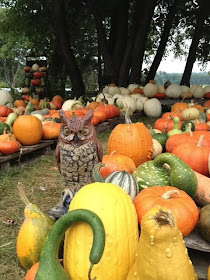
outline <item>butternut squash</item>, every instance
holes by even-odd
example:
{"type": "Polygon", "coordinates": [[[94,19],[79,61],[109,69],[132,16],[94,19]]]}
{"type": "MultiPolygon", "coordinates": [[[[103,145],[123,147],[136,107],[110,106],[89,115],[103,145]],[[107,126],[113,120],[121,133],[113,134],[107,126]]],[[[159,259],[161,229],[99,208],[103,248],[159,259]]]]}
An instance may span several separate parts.
{"type": "Polygon", "coordinates": [[[210,204],[210,178],[195,171],[193,172],[195,173],[197,180],[197,190],[196,194],[194,198],[194,202],[195,201],[197,205],[202,206],[206,206],[204,205],[210,204]]]}

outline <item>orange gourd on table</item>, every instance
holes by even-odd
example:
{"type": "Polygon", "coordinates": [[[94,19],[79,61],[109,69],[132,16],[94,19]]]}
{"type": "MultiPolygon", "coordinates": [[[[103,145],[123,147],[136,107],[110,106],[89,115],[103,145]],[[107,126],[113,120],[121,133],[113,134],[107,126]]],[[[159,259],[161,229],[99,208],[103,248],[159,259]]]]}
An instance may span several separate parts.
{"type": "Polygon", "coordinates": [[[170,186],[155,186],[144,189],[134,198],[134,204],[136,208],[137,213],[139,222],[141,225],[142,218],[146,213],[148,211],[154,207],[158,205],[165,207],[171,210],[172,215],[176,218],[177,225],[183,236],[187,236],[195,227],[197,224],[199,216],[199,212],[197,207],[193,199],[184,191],[178,189],[178,188],[170,186]]]}
{"type": "Polygon", "coordinates": [[[177,156],[178,157],[191,167],[193,170],[206,176],[209,176],[208,161],[208,159],[210,151],[210,147],[206,147],[202,146],[202,143],[203,135],[201,135],[197,144],[195,143],[190,142],[182,143],[178,145],[172,149],[171,153],[177,156]]]}
{"type": "Polygon", "coordinates": [[[108,139],[107,148],[108,154],[110,154],[114,151],[116,151],[115,154],[125,155],[131,158],[134,162],[137,168],[141,163],[148,161],[152,158],[153,148],[152,138],[150,133],[144,124],[139,122],[135,123],[131,123],[131,121],[128,115],[128,112],[126,112],[125,120],[125,124],[120,124],[116,125],[110,134],[108,139]]]}
{"type": "Polygon", "coordinates": [[[20,115],[15,121],[13,125],[13,133],[18,141],[23,145],[33,145],[39,143],[42,137],[42,124],[40,120],[36,117],[31,115],[20,115]]]}
{"type": "MultiPolygon", "coordinates": [[[[12,154],[16,152],[20,149],[20,143],[13,138],[12,136],[8,136],[8,137],[3,138],[5,139],[0,139],[0,153],[4,155],[7,155],[12,154]]],[[[0,135],[2,136],[6,135],[4,134],[5,135],[0,135]]]]}

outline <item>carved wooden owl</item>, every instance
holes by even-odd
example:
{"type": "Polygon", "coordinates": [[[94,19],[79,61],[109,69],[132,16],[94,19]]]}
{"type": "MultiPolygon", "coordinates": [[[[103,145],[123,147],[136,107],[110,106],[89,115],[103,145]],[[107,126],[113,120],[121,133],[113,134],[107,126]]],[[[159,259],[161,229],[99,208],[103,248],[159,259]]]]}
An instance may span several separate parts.
{"type": "Polygon", "coordinates": [[[72,198],[79,189],[85,185],[92,182],[92,170],[94,165],[102,160],[103,153],[103,149],[101,144],[99,140],[97,139],[94,125],[91,122],[93,116],[93,112],[91,109],[84,117],[78,116],[74,116],[67,118],[63,110],[59,110],[59,114],[61,122],[61,127],[58,139],[58,143],[56,149],[56,158],[58,167],[65,186],[66,187],[63,193],[63,205],[67,208],[72,198]]]}

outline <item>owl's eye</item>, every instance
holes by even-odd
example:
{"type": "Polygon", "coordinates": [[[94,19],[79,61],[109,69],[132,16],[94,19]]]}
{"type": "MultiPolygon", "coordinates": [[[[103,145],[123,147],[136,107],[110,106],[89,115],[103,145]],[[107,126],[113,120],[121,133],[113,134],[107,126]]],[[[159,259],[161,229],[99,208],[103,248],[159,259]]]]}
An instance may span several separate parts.
{"type": "Polygon", "coordinates": [[[68,128],[64,128],[63,132],[65,136],[67,136],[71,134],[71,130],[68,128]]]}
{"type": "Polygon", "coordinates": [[[81,130],[81,134],[85,136],[89,134],[89,129],[86,127],[85,127],[81,130]]]}

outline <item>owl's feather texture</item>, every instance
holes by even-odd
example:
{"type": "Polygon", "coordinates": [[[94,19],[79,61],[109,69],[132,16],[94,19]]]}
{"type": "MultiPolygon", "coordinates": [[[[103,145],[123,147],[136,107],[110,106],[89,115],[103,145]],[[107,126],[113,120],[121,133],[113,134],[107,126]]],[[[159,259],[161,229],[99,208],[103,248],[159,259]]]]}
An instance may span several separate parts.
{"type": "Polygon", "coordinates": [[[65,187],[63,198],[63,205],[70,197],[72,200],[72,195],[69,195],[69,192],[74,195],[80,188],[87,184],[92,182],[92,172],[93,166],[102,160],[103,154],[103,149],[101,144],[99,140],[97,139],[94,125],[91,122],[93,116],[93,112],[91,109],[84,117],[78,116],[74,116],[67,118],[63,110],[59,110],[59,114],[61,122],[61,127],[58,139],[58,143],[56,149],[56,157],[57,163],[62,179],[64,183],[65,187]],[[66,189],[70,190],[65,192],[66,189]]]}

